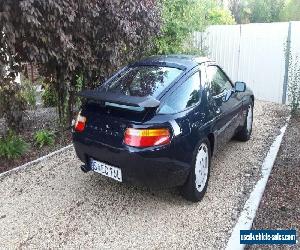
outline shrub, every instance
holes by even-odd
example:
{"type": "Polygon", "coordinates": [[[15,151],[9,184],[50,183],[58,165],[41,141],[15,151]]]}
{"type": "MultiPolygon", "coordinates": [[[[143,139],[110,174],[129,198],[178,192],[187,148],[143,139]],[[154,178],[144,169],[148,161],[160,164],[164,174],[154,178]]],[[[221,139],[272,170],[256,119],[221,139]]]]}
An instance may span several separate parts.
{"type": "Polygon", "coordinates": [[[206,21],[211,25],[216,25],[220,24],[229,25],[235,24],[235,20],[230,11],[229,10],[218,7],[216,7],[209,10],[208,11],[206,18],[206,21]]]}
{"type": "Polygon", "coordinates": [[[234,24],[235,21],[230,11],[223,8],[218,5],[217,1],[209,0],[199,1],[201,0],[162,0],[162,14],[163,24],[161,32],[158,37],[154,41],[154,48],[153,53],[158,54],[171,54],[175,53],[192,54],[203,55],[204,51],[201,51],[193,46],[192,35],[194,31],[202,32],[208,25],[221,24],[234,24]]]}
{"type": "Polygon", "coordinates": [[[37,132],[36,132],[34,137],[35,141],[35,144],[40,148],[47,145],[47,146],[51,146],[53,145],[55,141],[55,137],[53,132],[45,130],[41,130],[37,132]]]}
{"type": "Polygon", "coordinates": [[[200,1],[186,0],[162,0],[162,9],[163,25],[162,30],[159,36],[155,41],[154,54],[159,54],[187,53],[185,44],[187,39],[191,36],[192,32],[197,31],[201,31],[203,28],[203,24],[205,21],[205,4],[201,4],[200,1]]]}
{"type": "Polygon", "coordinates": [[[22,96],[23,96],[27,103],[28,108],[33,109],[37,108],[36,107],[36,94],[37,96],[36,90],[32,83],[27,79],[23,79],[22,81],[22,85],[23,87],[21,93],[22,91],[22,96]]]}
{"type": "Polygon", "coordinates": [[[300,21],[300,1],[298,0],[291,0],[287,1],[284,7],[281,11],[281,21],[300,21]]]}
{"type": "Polygon", "coordinates": [[[44,85],[44,91],[42,95],[42,97],[43,103],[45,107],[54,107],[58,106],[58,98],[56,90],[50,85],[46,84],[48,85],[44,85]]]}
{"type": "MultiPolygon", "coordinates": [[[[114,72],[117,68],[143,56],[153,45],[152,40],[159,33],[161,24],[160,15],[159,1],[147,0],[114,1],[108,0],[82,1],[68,0],[52,1],[30,0],[17,1],[3,0],[0,5],[0,64],[6,65],[19,64],[26,61],[39,65],[39,74],[45,78],[51,79],[51,84],[55,90],[59,101],[57,106],[61,123],[67,115],[65,101],[68,95],[69,90],[73,91],[76,74],[82,73],[89,87],[97,85],[114,72]]],[[[46,98],[46,105],[54,104],[46,98]]],[[[20,67],[15,71],[20,72],[20,67]]]]}
{"type": "Polygon", "coordinates": [[[299,111],[300,105],[300,64],[299,57],[292,58],[294,57],[290,56],[289,67],[289,79],[288,77],[289,83],[289,93],[288,91],[289,99],[289,104],[291,108],[291,114],[294,115],[299,111]]]}
{"type": "Polygon", "coordinates": [[[28,144],[21,138],[15,135],[11,132],[9,132],[7,136],[3,138],[0,138],[0,156],[9,159],[13,159],[22,156],[28,149],[28,144]]]}

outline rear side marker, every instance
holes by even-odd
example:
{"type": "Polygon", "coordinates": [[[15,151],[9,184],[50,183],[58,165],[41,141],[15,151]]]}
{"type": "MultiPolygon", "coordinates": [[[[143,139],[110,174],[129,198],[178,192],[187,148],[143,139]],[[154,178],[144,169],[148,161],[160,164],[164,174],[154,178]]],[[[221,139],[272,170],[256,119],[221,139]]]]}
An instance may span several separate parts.
{"type": "Polygon", "coordinates": [[[169,129],[165,128],[151,129],[143,129],[127,128],[125,132],[125,134],[124,143],[129,146],[137,147],[141,148],[150,147],[169,144],[170,142],[170,138],[171,138],[169,129]]]}

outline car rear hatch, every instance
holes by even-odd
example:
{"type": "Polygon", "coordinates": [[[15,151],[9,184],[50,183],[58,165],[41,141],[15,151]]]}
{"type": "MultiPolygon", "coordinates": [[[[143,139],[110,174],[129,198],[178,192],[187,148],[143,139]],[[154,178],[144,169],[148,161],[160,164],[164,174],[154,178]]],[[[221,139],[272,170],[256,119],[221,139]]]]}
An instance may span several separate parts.
{"type": "MultiPolygon", "coordinates": [[[[82,135],[89,139],[96,141],[115,147],[124,147],[123,141],[126,128],[141,124],[152,117],[160,103],[158,100],[166,89],[179,79],[184,72],[184,70],[176,66],[158,65],[150,65],[134,65],[126,68],[113,76],[95,90],[87,90],[79,93],[79,96],[85,99],[86,103],[81,114],[87,118],[83,118],[86,128],[82,135]]],[[[131,132],[132,137],[141,137],[131,132]]]]}
{"type": "Polygon", "coordinates": [[[131,127],[135,124],[141,124],[152,115],[153,115],[155,110],[159,105],[159,101],[151,97],[145,97],[127,96],[120,94],[111,93],[94,90],[87,90],[77,94],[85,100],[81,114],[86,117],[86,126],[83,135],[90,140],[102,143],[112,147],[120,148],[124,147],[123,141],[126,128],[131,127]]]}

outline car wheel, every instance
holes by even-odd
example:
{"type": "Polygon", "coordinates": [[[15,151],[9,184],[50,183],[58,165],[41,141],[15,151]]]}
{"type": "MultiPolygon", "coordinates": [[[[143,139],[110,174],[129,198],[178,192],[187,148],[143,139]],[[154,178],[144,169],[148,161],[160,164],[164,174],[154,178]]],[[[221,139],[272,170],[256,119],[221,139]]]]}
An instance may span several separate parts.
{"type": "Polygon", "coordinates": [[[192,170],[189,176],[187,181],[182,188],[182,194],[184,198],[190,201],[196,202],[200,201],[203,197],[207,189],[210,174],[211,156],[211,149],[210,144],[208,139],[205,139],[200,142],[196,148],[194,155],[192,170]]]}
{"type": "Polygon", "coordinates": [[[235,136],[236,139],[242,141],[247,141],[250,139],[252,131],[253,119],[253,102],[251,101],[248,106],[247,109],[246,114],[246,118],[243,126],[235,136]]]}

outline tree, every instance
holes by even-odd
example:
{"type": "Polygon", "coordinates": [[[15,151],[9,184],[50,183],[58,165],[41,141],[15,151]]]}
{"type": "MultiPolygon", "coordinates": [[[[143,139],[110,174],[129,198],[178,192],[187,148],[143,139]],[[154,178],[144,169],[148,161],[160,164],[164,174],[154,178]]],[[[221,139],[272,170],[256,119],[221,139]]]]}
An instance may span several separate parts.
{"type": "Polygon", "coordinates": [[[225,24],[229,25],[231,24],[235,24],[235,20],[230,11],[229,10],[218,7],[216,7],[209,10],[208,11],[206,18],[207,23],[211,24],[209,25],[225,24]]]}
{"type": "Polygon", "coordinates": [[[300,0],[289,0],[286,5],[283,9],[281,15],[281,20],[284,21],[300,21],[300,0]]]}
{"type": "Polygon", "coordinates": [[[231,11],[234,16],[237,23],[250,23],[248,22],[256,23],[260,22],[264,23],[269,22],[279,22],[280,18],[281,12],[285,5],[285,0],[230,0],[229,7],[231,11]]]}
{"type": "Polygon", "coordinates": [[[162,15],[163,25],[161,35],[156,41],[156,47],[154,53],[161,54],[166,54],[183,52],[183,44],[188,36],[192,31],[200,29],[201,28],[197,26],[204,20],[204,17],[198,14],[202,10],[197,10],[195,1],[191,0],[162,0],[162,15]],[[196,16],[200,19],[195,24],[194,20],[196,16]]]}
{"type": "Polygon", "coordinates": [[[280,21],[280,14],[285,4],[285,0],[263,0],[265,1],[259,0],[251,0],[249,3],[249,7],[251,11],[250,20],[250,21],[255,23],[262,22],[276,22],[280,21]]]}
{"type": "Polygon", "coordinates": [[[24,98],[21,94],[21,87],[15,80],[17,73],[20,69],[20,64],[15,62],[13,57],[7,55],[4,48],[0,44],[0,117],[4,117],[9,128],[13,130],[18,132],[22,127],[22,118],[24,114],[26,107],[26,102],[24,98]]]}
{"type": "Polygon", "coordinates": [[[7,69],[10,73],[19,72],[21,63],[25,61],[38,64],[42,75],[51,84],[55,87],[59,101],[59,113],[61,121],[65,120],[67,112],[70,121],[71,110],[74,100],[74,92],[78,89],[77,79],[82,75],[85,86],[94,86],[113,72],[117,67],[143,55],[150,47],[152,38],[159,33],[160,23],[160,14],[159,9],[154,0],[101,0],[87,1],[65,0],[26,0],[20,1],[2,0],[0,4],[0,41],[1,55],[0,60],[3,65],[10,65],[7,69]]]}
{"type": "Polygon", "coordinates": [[[251,11],[248,5],[248,2],[244,0],[229,0],[229,8],[231,12],[234,17],[236,22],[239,24],[249,23],[250,22],[249,18],[250,18],[251,11]]]}
{"type": "Polygon", "coordinates": [[[232,24],[234,21],[229,12],[223,9],[213,0],[162,0],[162,15],[163,23],[161,35],[156,40],[154,53],[162,54],[183,53],[195,53],[196,51],[186,45],[187,41],[191,36],[194,31],[203,31],[207,25],[214,24],[232,24]]]}

